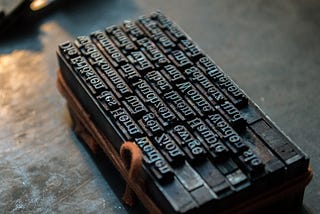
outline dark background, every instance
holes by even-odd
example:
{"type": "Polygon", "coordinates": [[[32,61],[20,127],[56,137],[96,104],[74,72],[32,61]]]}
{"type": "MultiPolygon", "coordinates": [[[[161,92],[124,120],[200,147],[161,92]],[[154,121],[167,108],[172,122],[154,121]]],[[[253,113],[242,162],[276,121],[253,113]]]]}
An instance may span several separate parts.
{"type": "Polygon", "coordinates": [[[160,1],[138,0],[107,0],[103,1],[93,0],[91,1],[77,1],[55,11],[26,29],[21,27],[20,33],[0,40],[0,213],[24,213],[32,211],[36,213],[122,213],[129,210],[121,202],[121,194],[124,190],[124,185],[108,161],[100,156],[93,158],[84,145],[79,142],[70,128],[70,122],[63,98],[58,94],[55,84],[58,66],[55,52],[58,44],[79,35],[86,35],[93,31],[114,24],[118,24],[125,19],[131,19],[158,9],[176,21],[199,45],[203,50],[217,62],[285,133],[310,156],[315,177],[306,189],[304,201],[305,212],[320,213],[320,168],[319,164],[320,110],[320,2],[316,0],[250,1],[225,0],[221,1],[205,0],[164,0],[160,1]]]}

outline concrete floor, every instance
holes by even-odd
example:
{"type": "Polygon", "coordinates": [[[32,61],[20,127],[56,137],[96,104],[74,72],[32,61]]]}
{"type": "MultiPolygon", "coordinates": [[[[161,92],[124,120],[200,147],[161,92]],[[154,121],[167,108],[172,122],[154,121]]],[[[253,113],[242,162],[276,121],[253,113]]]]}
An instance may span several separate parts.
{"type": "Polygon", "coordinates": [[[0,41],[0,213],[111,213],[140,212],[142,208],[129,209],[122,204],[119,198],[124,189],[124,185],[106,159],[102,157],[93,158],[82,143],[78,141],[70,128],[65,102],[58,93],[55,86],[57,63],[55,51],[58,44],[79,35],[86,35],[95,30],[159,9],[176,21],[240,86],[310,157],[315,176],[306,190],[304,201],[305,211],[309,213],[320,213],[320,147],[318,146],[320,137],[320,71],[320,2],[315,0],[300,1],[296,0],[272,1],[268,0],[248,1],[227,0],[221,1],[177,0],[173,1],[123,0],[114,0],[102,1],[94,0],[75,4],[51,14],[26,32],[21,32],[19,36],[0,41]]]}

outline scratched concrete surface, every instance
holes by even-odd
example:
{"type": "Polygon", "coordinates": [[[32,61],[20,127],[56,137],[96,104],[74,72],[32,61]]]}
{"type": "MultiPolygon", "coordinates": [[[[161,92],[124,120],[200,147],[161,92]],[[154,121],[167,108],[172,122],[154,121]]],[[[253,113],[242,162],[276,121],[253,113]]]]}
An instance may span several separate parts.
{"type": "Polygon", "coordinates": [[[234,0],[218,1],[180,0],[172,1],[168,0],[160,1],[136,0],[129,1],[119,0],[98,1],[93,0],[66,7],[49,15],[26,32],[8,39],[0,41],[0,213],[113,213],[142,212],[141,208],[129,209],[122,204],[120,196],[124,189],[123,182],[108,161],[104,157],[93,158],[85,147],[79,142],[70,129],[65,103],[55,88],[55,73],[57,66],[55,51],[58,44],[77,35],[83,35],[112,24],[120,23],[123,19],[136,17],[141,14],[160,9],[179,23],[190,35],[262,108],[304,151],[310,155],[314,174],[313,180],[306,190],[304,204],[306,213],[320,213],[320,167],[319,163],[320,151],[319,143],[320,113],[320,83],[320,59],[320,2],[315,0],[300,1],[296,0],[272,1],[238,1],[234,0]]]}

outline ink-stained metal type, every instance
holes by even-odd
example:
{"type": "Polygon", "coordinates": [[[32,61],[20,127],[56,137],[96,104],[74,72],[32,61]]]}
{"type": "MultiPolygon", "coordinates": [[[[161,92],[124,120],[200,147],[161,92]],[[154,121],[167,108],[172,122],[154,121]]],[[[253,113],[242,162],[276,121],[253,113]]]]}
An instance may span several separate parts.
{"type": "MultiPolygon", "coordinates": [[[[160,12],[155,12],[148,16],[142,16],[133,21],[125,21],[122,25],[109,27],[102,31],[93,32],[90,36],[80,36],[73,42],[68,41],[60,44],[57,53],[62,77],[78,100],[95,125],[112,144],[118,152],[124,141],[133,141],[143,152],[143,172],[146,176],[146,192],[164,213],[188,213],[207,210],[220,211],[238,206],[253,199],[258,200],[259,196],[268,191],[281,192],[281,187],[300,176],[308,173],[309,158],[276,127],[253,102],[197,45],[179,26],[160,12]]],[[[303,189],[299,194],[303,197],[303,189]]]]}

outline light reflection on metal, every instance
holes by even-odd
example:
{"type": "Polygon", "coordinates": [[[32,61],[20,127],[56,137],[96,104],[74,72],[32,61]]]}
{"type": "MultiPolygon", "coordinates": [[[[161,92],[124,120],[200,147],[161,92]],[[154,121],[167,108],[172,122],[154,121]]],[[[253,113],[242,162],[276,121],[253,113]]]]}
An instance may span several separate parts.
{"type": "Polygon", "coordinates": [[[49,5],[49,3],[50,3],[54,0],[35,0],[31,2],[30,7],[31,10],[36,11],[40,10],[49,5]]]}

